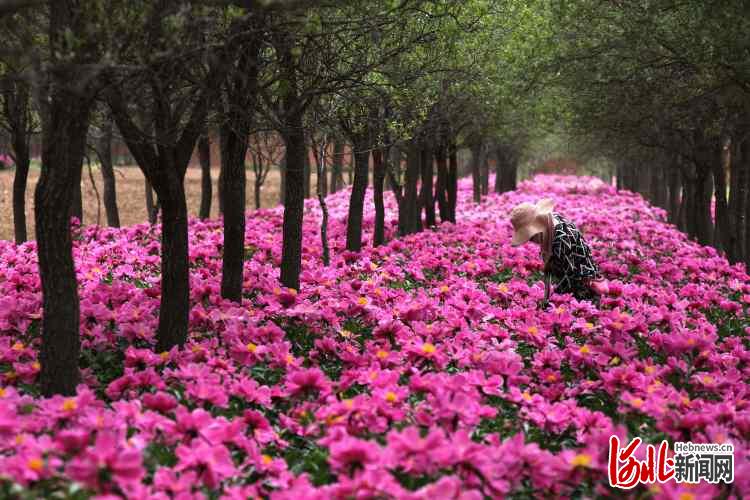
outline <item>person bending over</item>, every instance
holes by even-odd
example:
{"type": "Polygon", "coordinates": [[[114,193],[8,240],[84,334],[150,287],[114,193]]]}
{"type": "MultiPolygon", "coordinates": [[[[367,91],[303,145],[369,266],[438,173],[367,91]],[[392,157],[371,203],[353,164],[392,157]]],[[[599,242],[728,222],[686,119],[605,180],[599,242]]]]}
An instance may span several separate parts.
{"type": "Polygon", "coordinates": [[[555,292],[561,294],[570,293],[579,300],[597,300],[599,294],[605,293],[606,284],[603,280],[598,267],[591,256],[591,251],[580,232],[575,225],[560,214],[553,211],[553,202],[549,199],[542,199],[535,204],[521,203],[511,211],[510,217],[513,228],[512,246],[519,246],[531,241],[540,245],[544,267],[545,297],[542,306],[546,307],[549,301],[551,280],[556,281],[555,292]]]}

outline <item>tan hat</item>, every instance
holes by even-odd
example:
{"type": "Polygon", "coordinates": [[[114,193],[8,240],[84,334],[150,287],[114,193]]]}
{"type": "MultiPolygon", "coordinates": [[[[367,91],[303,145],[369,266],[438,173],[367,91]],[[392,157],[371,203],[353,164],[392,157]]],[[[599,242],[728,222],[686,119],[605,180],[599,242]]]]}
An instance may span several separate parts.
{"type": "Polygon", "coordinates": [[[545,231],[547,224],[545,218],[552,211],[554,204],[551,199],[543,199],[538,201],[535,205],[525,202],[518,205],[511,211],[510,217],[514,230],[511,246],[519,246],[527,242],[535,235],[545,231]]]}

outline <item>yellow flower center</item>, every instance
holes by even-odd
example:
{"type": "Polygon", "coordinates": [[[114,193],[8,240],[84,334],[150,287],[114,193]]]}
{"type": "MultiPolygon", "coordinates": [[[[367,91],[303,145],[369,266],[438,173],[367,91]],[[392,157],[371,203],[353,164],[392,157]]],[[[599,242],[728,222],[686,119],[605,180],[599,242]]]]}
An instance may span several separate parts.
{"type": "Polygon", "coordinates": [[[712,384],[714,381],[713,377],[712,377],[709,375],[704,375],[702,379],[705,384],[712,384]]]}
{"type": "Polygon", "coordinates": [[[267,466],[271,464],[273,460],[272,457],[266,454],[263,454],[262,457],[262,463],[267,466]]]}
{"type": "Polygon", "coordinates": [[[349,338],[352,336],[352,332],[348,331],[350,330],[343,329],[340,331],[340,335],[345,338],[349,338]]]}
{"type": "Polygon", "coordinates": [[[388,391],[385,396],[386,401],[393,403],[397,401],[398,399],[397,395],[393,392],[392,391],[388,391]]]}
{"type": "Polygon", "coordinates": [[[77,403],[75,399],[71,399],[69,398],[64,401],[62,405],[62,410],[65,411],[69,411],[67,412],[74,411],[77,407],[77,403]]]}
{"type": "Polygon", "coordinates": [[[594,324],[590,322],[586,322],[584,326],[587,328],[585,329],[592,329],[594,328],[594,324]]]}
{"type": "Polygon", "coordinates": [[[25,439],[24,435],[20,434],[16,435],[14,440],[17,446],[18,445],[22,445],[25,440],[25,439]]]}
{"type": "Polygon", "coordinates": [[[36,361],[32,363],[32,367],[35,371],[39,371],[41,368],[41,364],[37,361],[36,361]]]}
{"type": "Polygon", "coordinates": [[[257,345],[252,342],[249,342],[246,346],[247,351],[251,353],[254,353],[257,349],[257,345]]]}
{"type": "Polygon", "coordinates": [[[574,467],[588,467],[592,461],[592,457],[588,454],[583,453],[579,454],[572,458],[571,463],[574,467]]]}
{"type": "Polygon", "coordinates": [[[436,347],[431,343],[426,343],[422,345],[421,350],[426,354],[432,354],[436,351],[436,347]]]}
{"type": "Polygon", "coordinates": [[[353,407],[353,400],[351,399],[344,399],[343,402],[344,406],[348,409],[352,409],[353,407]]]}
{"type": "Polygon", "coordinates": [[[590,348],[586,345],[584,345],[580,347],[579,352],[582,354],[586,354],[590,353],[590,348]]]}
{"type": "Polygon", "coordinates": [[[5,397],[6,393],[6,391],[4,387],[0,387],[0,398],[5,397]]]}
{"type": "Polygon", "coordinates": [[[357,301],[359,305],[364,306],[366,306],[368,303],[368,299],[365,297],[359,297],[358,301],[357,301]]]}
{"type": "Polygon", "coordinates": [[[532,400],[532,396],[530,395],[528,391],[524,391],[522,394],[523,399],[527,401],[531,401],[532,400]]]}
{"type": "Polygon", "coordinates": [[[24,349],[24,344],[21,342],[15,342],[12,347],[12,350],[16,351],[20,351],[24,349]]]}
{"type": "Polygon", "coordinates": [[[440,287],[440,292],[443,293],[447,293],[449,291],[449,287],[446,285],[444,285],[440,287]]]}
{"type": "Polygon", "coordinates": [[[507,293],[509,289],[508,289],[507,285],[506,285],[503,283],[498,286],[498,290],[502,293],[507,293]]]}
{"type": "Polygon", "coordinates": [[[554,374],[548,374],[546,378],[547,381],[550,382],[554,382],[557,380],[557,376],[554,374]]]}
{"type": "Polygon", "coordinates": [[[646,374],[651,375],[656,372],[656,367],[651,365],[647,365],[644,370],[646,374]]]}
{"type": "Polygon", "coordinates": [[[689,492],[682,492],[679,496],[679,500],[695,500],[695,498],[696,498],[694,494],[689,492]]]}
{"type": "Polygon", "coordinates": [[[538,328],[535,326],[530,326],[527,330],[529,334],[533,335],[537,335],[538,333],[538,328]]]}
{"type": "Polygon", "coordinates": [[[643,400],[640,398],[636,398],[631,401],[631,405],[635,407],[635,408],[639,408],[642,407],[643,403],[643,400]]]}
{"type": "Polygon", "coordinates": [[[293,356],[291,354],[287,354],[285,359],[286,359],[287,364],[292,364],[294,360],[293,356]]]}
{"type": "Polygon", "coordinates": [[[378,350],[376,354],[377,358],[383,360],[387,358],[389,354],[387,351],[383,350],[378,350]]]}
{"type": "Polygon", "coordinates": [[[32,470],[36,472],[40,472],[44,467],[44,463],[42,459],[37,457],[33,458],[31,458],[27,463],[28,467],[32,470]]]}
{"type": "Polygon", "coordinates": [[[160,357],[162,361],[166,361],[167,360],[169,356],[169,352],[165,351],[164,351],[160,353],[160,357]]]}
{"type": "Polygon", "coordinates": [[[618,356],[614,356],[610,361],[609,365],[617,365],[619,364],[621,360],[618,356]]]}

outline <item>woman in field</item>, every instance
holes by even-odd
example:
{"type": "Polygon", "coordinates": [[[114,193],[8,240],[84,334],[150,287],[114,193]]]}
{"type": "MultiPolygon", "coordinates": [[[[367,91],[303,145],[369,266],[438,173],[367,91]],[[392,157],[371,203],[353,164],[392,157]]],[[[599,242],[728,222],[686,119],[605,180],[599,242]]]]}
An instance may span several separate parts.
{"type": "Polygon", "coordinates": [[[521,203],[511,211],[510,217],[514,230],[511,245],[518,246],[530,241],[540,245],[542,259],[544,263],[545,289],[544,308],[548,303],[552,278],[556,281],[555,293],[570,293],[579,300],[597,300],[599,294],[606,293],[607,286],[600,274],[598,267],[592,258],[590,249],[580,232],[575,225],[560,214],[553,211],[553,202],[549,199],[543,199],[535,204],[521,203]]]}

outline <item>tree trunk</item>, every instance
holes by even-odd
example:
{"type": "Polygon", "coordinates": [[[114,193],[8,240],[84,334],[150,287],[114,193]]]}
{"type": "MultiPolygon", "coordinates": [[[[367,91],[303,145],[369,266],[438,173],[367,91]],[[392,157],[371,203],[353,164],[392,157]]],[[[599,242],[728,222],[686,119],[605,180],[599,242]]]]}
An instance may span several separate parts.
{"type": "Polygon", "coordinates": [[[482,195],[486,197],[489,193],[489,187],[490,165],[490,157],[488,151],[484,149],[483,156],[481,172],[482,180],[482,195]]]}
{"type": "Polygon", "coordinates": [[[153,194],[153,190],[151,185],[147,177],[144,181],[145,187],[145,195],[147,215],[150,224],[156,224],[156,219],[157,213],[155,209],[153,194]]]}
{"type": "Polygon", "coordinates": [[[28,239],[26,223],[25,199],[30,161],[30,132],[29,128],[30,110],[30,93],[25,83],[5,81],[2,88],[3,102],[2,112],[10,130],[10,139],[15,167],[13,186],[13,217],[15,242],[19,244],[24,242],[28,239]]]}
{"type": "Polygon", "coordinates": [[[69,215],[78,219],[79,223],[83,226],[83,214],[82,191],[82,180],[83,158],[82,156],[81,162],[76,168],[74,173],[73,196],[72,202],[71,202],[69,215]]]}
{"type": "Polygon", "coordinates": [[[680,174],[680,169],[673,161],[668,168],[668,206],[669,222],[678,226],[678,219],[681,195],[680,194],[681,187],[680,174]]]}
{"type": "Polygon", "coordinates": [[[368,140],[364,139],[353,141],[355,167],[354,165],[354,176],[348,212],[346,246],[347,250],[358,253],[361,249],[362,239],[362,223],[364,208],[364,200],[367,188],[369,173],[369,168],[370,146],[368,140]]]}
{"type": "Polygon", "coordinates": [[[162,210],[161,267],[161,299],[159,311],[159,322],[156,348],[157,352],[169,351],[173,346],[183,346],[187,339],[189,311],[188,227],[187,207],[182,179],[168,166],[163,167],[166,174],[166,193],[160,193],[159,198],[162,210]]]}
{"type": "Polygon", "coordinates": [[[237,123],[227,123],[222,125],[220,129],[222,158],[222,168],[224,172],[222,190],[224,197],[224,214],[223,218],[224,240],[222,266],[221,297],[240,303],[242,298],[243,271],[244,265],[245,222],[246,192],[246,173],[244,164],[248,146],[248,140],[247,127],[237,127],[237,123]]]}
{"type": "Polygon", "coordinates": [[[254,189],[255,209],[258,210],[261,208],[261,198],[262,184],[260,176],[255,175],[254,184],[254,189]]]}
{"type": "Polygon", "coordinates": [[[495,179],[494,188],[495,193],[500,194],[503,192],[503,172],[505,168],[507,160],[506,159],[506,151],[502,145],[498,144],[495,149],[496,163],[495,179]]]}
{"type": "Polygon", "coordinates": [[[730,240],[731,224],[729,217],[727,194],[727,189],[723,157],[721,154],[721,148],[717,147],[714,152],[717,156],[713,160],[712,167],[715,203],[715,226],[713,238],[713,246],[719,250],[725,252],[731,244],[730,240]]]}
{"type": "Polygon", "coordinates": [[[711,245],[712,239],[711,200],[712,190],[710,172],[706,167],[697,165],[695,177],[691,180],[693,184],[691,192],[693,200],[689,200],[689,205],[692,209],[692,213],[688,213],[689,221],[688,225],[690,233],[691,224],[693,235],[698,242],[703,245],[711,245]]]}
{"type": "Polygon", "coordinates": [[[210,215],[212,196],[211,163],[210,141],[206,130],[206,134],[199,139],[198,146],[198,153],[201,170],[201,200],[199,212],[199,218],[202,220],[208,219],[210,215]]]}
{"type": "Polygon", "coordinates": [[[471,154],[472,154],[471,165],[471,170],[473,185],[473,199],[475,203],[481,203],[481,160],[482,142],[477,141],[470,144],[471,154]]]}
{"type": "Polygon", "coordinates": [[[328,194],[328,177],[326,165],[327,161],[326,157],[327,143],[324,142],[321,147],[322,149],[320,156],[316,153],[316,164],[318,172],[322,171],[322,174],[316,174],[318,175],[322,175],[322,178],[318,180],[317,184],[318,190],[318,196],[322,195],[325,198],[328,194]]]}
{"type": "Polygon", "coordinates": [[[750,188],[750,158],[746,156],[750,139],[740,136],[732,139],[731,145],[730,164],[731,171],[729,211],[732,228],[729,235],[727,250],[730,263],[743,262],[747,254],[746,239],[747,224],[746,219],[746,209],[748,201],[748,192],[750,188]]]}
{"type": "Polygon", "coordinates": [[[455,223],[456,221],[457,195],[458,169],[457,148],[454,142],[448,145],[449,157],[449,162],[447,180],[447,196],[449,216],[450,222],[455,223]]]}
{"type": "Polygon", "coordinates": [[[342,142],[337,140],[333,145],[333,157],[332,161],[331,184],[330,192],[333,193],[337,192],[343,185],[343,155],[344,151],[342,142]]]}
{"type": "Polygon", "coordinates": [[[497,193],[501,193],[515,190],[517,181],[517,155],[511,146],[499,145],[496,150],[496,156],[498,164],[496,173],[495,190],[497,193]]]}
{"type": "Polygon", "coordinates": [[[324,138],[320,153],[316,153],[317,194],[322,216],[320,232],[321,236],[322,256],[322,261],[324,266],[330,266],[330,251],[328,239],[328,227],[329,215],[326,200],[327,182],[326,161],[325,156],[327,143],[324,138]]]}
{"type": "Polygon", "coordinates": [[[22,147],[16,146],[14,140],[15,171],[13,185],[13,213],[15,242],[18,244],[25,242],[27,238],[26,216],[25,211],[26,207],[25,200],[30,162],[28,144],[24,144],[22,147]]]}
{"type": "Polygon", "coordinates": [[[425,215],[425,223],[426,227],[433,227],[436,225],[435,202],[433,193],[434,185],[434,172],[433,155],[431,147],[428,141],[425,141],[422,147],[420,156],[421,174],[421,204],[424,209],[425,215]]]}
{"type": "Polygon", "coordinates": [[[417,187],[420,170],[420,149],[415,139],[408,143],[407,148],[406,173],[404,181],[404,193],[402,201],[399,207],[399,232],[402,236],[415,233],[422,229],[421,227],[418,209],[418,194],[417,187]]]}
{"type": "MultiPolygon", "coordinates": [[[[42,170],[35,192],[35,228],[37,243],[38,263],[42,294],[42,341],[39,352],[41,393],[46,396],[57,394],[73,395],[80,380],[79,365],[80,342],[79,333],[79,301],[73,255],[69,219],[74,191],[81,186],[74,181],[79,177],[85,151],[87,129],[95,90],[89,87],[77,71],[78,64],[90,63],[85,47],[75,53],[70,65],[61,65],[57,71],[51,73],[52,81],[47,94],[40,97],[43,121],[42,153],[42,170]]],[[[71,52],[70,39],[83,33],[83,14],[75,2],[62,0],[49,1],[49,33],[48,40],[53,67],[57,67],[57,57],[71,52]]]]}
{"type": "Polygon", "coordinates": [[[310,153],[308,148],[306,144],[305,150],[304,161],[304,172],[303,170],[304,178],[304,198],[306,199],[311,197],[311,168],[309,154],[310,153]]]}
{"type": "Polygon", "coordinates": [[[450,221],[450,210],[447,195],[447,186],[448,174],[446,152],[446,144],[442,142],[437,144],[434,153],[437,170],[437,175],[436,196],[441,222],[450,221]]]}
{"type": "Polygon", "coordinates": [[[285,151],[282,160],[281,164],[279,167],[280,182],[279,195],[279,203],[283,205],[285,204],[287,177],[288,152],[285,146],[285,151]]]}
{"type": "Polygon", "coordinates": [[[383,149],[378,148],[372,151],[373,161],[373,185],[373,194],[375,210],[375,218],[373,240],[373,246],[376,247],[385,243],[385,219],[384,196],[384,186],[386,174],[386,167],[383,149]]]}
{"type": "MultiPolygon", "coordinates": [[[[283,134],[286,147],[286,174],[284,202],[282,258],[280,278],[283,285],[292,289],[299,290],[300,282],[302,247],[302,229],[304,210],[304,157],[307,152],[303,128],[301,111],[292,111],[289,116],[283,134]]],[[[297,105],[295,100],[293,105],[297,105]]]]}
{"type": "Polygon", "coordinates": [[[101,165],[103,185],[103,199],[108,225],[111,227],[120,227],[120,222],[119,213],[116,196],[116,182],[114,173],[111,149],[113,130],[113,126],[111,118],[107,117],[102,125],[101,132],[96,149],[101,165]]]}

